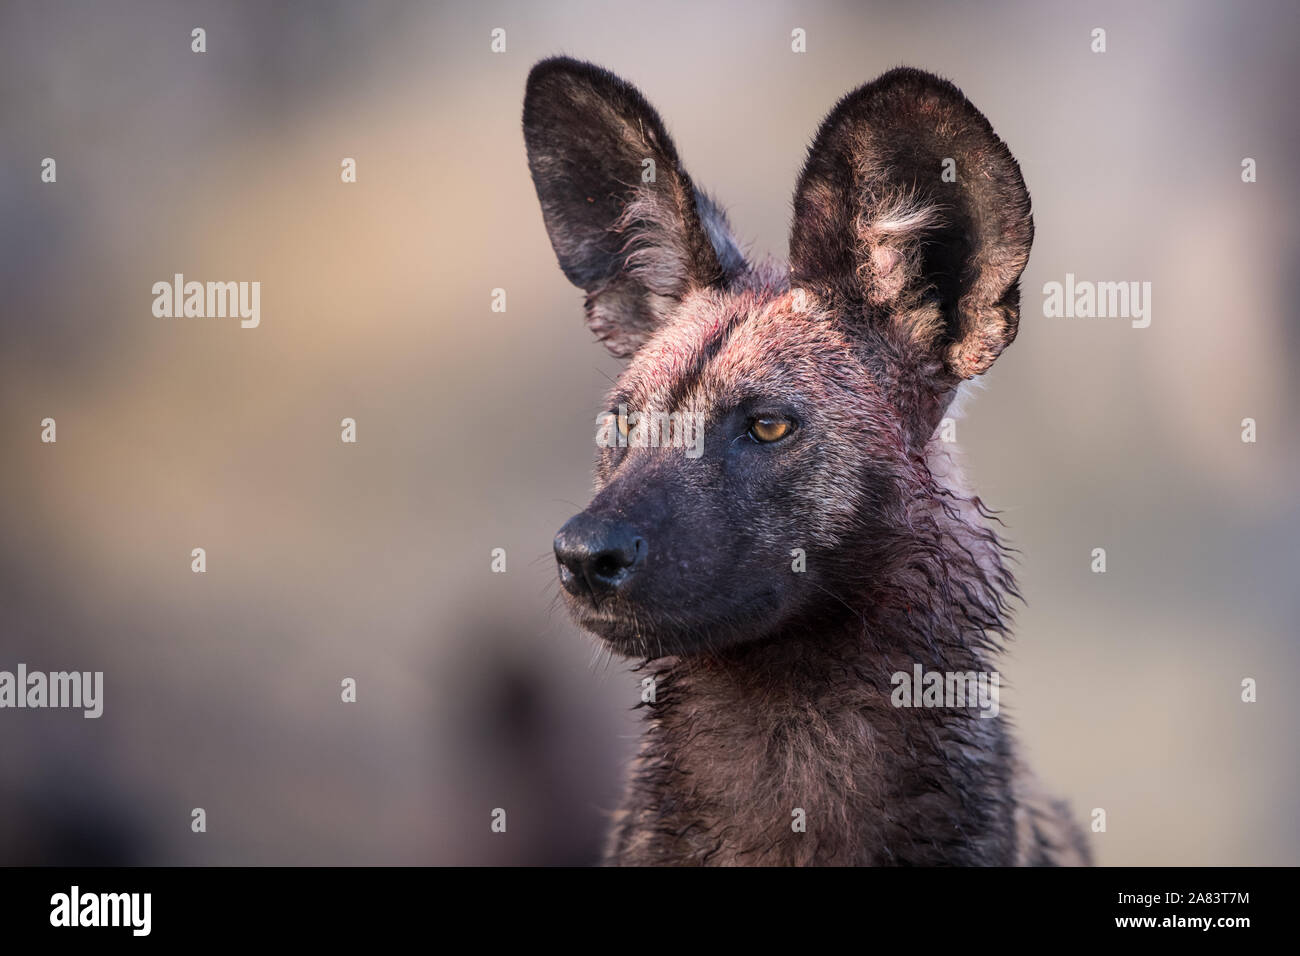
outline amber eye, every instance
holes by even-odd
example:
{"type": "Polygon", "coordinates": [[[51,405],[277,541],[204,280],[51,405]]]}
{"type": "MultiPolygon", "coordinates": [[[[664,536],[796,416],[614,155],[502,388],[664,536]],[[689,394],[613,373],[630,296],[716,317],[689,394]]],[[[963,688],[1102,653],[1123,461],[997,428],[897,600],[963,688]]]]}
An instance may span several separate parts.
{"type": "Polygon", "coordinates": [[[788,435],[793,429],[792,423],[783,419],[767,418],[758,418],[751,423],[748,434],[754,441],[761,443],[770,443],[778,441],[788,435]]]}
{"type": "Polygon", "coordinates": [[[628,420],[625,414],[621,415],[616,412],[615,415],[618,431],[625,438],[627,438],[629,434],[630,428],[628,420]]]}

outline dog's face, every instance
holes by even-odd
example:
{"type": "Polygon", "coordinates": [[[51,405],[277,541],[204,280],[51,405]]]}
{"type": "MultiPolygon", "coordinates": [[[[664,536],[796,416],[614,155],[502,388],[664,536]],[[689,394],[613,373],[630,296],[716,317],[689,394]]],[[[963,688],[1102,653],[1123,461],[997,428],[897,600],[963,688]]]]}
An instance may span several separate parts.
{"type": "Polygon", "coordinates": [[[847,339],[828,318],[796,303],[793,294],[768,292],[694,295],[636,354],[608,398],[605,416],[618,440],[598,442],[595,498],[587,509],[564,526],[556,541],[560,578],[579,622],[631,654],[685,653],[762,635],[792,615],[821,579],[823,562],[805,555],[833,549],[854,524],[872,462],[896,437],[888,402],[847,339]],[[590,558],[605,553],[606,567],[590,558]]]}
{"type": "Polygon", "coordinates": [[[533,68],[523,115],[530,165],[554,248],[565,274],[585,291],[589,325],[615,354],[631,358],[597,423],[596,494],[588,508],[565,524],[554,540],[560,580],[575,619],[624,654],[649,657],[698,653],[769,636],[791,622],[835,606],[844,578],[871,574],[876,546],[898,533],[914,471],[957,383],[986,369],[1016,333],[1018,280],[1032,235],[1027,194],[1014,161],[980,114],[949,83],[916,71],[894,71],[843,100],[822,126],[797,186],[789,272],[748,265],[718,208],[692,185],[658,116],[632,87],[596,67],[559,58],[533,68]],[[958,181],[945,181],[944,171],[955,163],[958,181]]]}

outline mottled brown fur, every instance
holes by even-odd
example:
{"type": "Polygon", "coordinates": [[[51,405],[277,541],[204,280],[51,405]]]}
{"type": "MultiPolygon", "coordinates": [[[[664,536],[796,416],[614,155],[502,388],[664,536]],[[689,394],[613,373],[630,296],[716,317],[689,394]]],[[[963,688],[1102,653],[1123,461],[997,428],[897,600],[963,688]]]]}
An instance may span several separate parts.
{"type": "Polygon", "coordinates": [[[818,134],[796,192],[790,266],[745,263],[718,207],[692,185],[657,114],[631,86],[590,65],[560,58],[537,65],[529,81],[524,122],[530,165],[552,241],[565,274],[585,290],[594,334],[631,361],[608,398],[608,408],[697,412],[708,425],[704,455],[694,460],[671,448],[601,448],[592,504],[563,528],[555,543],[567,600],[577,620],[654,678],[643,741],[611,838],[609,861],[621,864],[1041,864],[1086,862],[1088,848],[1065,808],[1042,795],[1018,758],[1005,714],[990,718],[973,707],[904,708],[891,701],[891,674],[912,671],[994,672],[1016,588],[985,508],[970,494],[935,431],[961,382],[985,370],[1017,332],[1019,279],[1032,239],[1029,199],[1014,160],[984,119],[951,84],[915,70],[896,70],[840,101],[818,134]],[[790,425],[788,435],[771,442],[756,440],[752,423],[772,418],[790,425]],[[940,180],[940,160],[952,156],[960,172],[958,184],[940,180]],[[637,181],[644,156],[657,159],[656,184],[637,181]]]}

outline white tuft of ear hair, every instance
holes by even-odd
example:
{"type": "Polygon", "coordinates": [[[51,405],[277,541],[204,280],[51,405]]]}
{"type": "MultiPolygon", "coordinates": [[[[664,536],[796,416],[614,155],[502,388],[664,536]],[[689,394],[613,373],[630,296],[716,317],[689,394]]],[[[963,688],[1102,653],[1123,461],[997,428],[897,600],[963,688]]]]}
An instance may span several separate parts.
{"type": "Polygon", "coordinates": [[[667,298],[679,298],[687,289],[691,276],[690,252],[685,246],[681,232],[681,225],[673,208],[646,186],[638,186],[634,197],[628,203],[612,229],[623,237],[622,250],[625,274],[637,280],[651,295],[667,298]]]}
{"type": "Polygon", "coordinates": [[[854,225],[859,248],[858,273],[871,303],[880,306],[892,305],[901,307],[909,305],[901,299],[914,284],[920,269],[920,256],[925,232],[940,225],[943,220],[942,210],[938,205],[924,203],[910,193],[902,193],[873,204],[856,218],[854,225]]]}
{"type": "Polygon", "coordinates": [[[894,235],[915,234],[940,225],[942,221],[942,209],[938,205],[926,203],[909,193],[903,193],[884,203],[877,205],[869,231],[880,237],[894,235]]]}

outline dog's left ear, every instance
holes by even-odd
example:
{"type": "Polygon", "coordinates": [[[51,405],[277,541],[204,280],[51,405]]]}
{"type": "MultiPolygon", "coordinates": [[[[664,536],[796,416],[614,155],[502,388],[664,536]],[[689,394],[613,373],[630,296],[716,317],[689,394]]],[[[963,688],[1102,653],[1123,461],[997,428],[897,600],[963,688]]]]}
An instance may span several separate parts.
{"type": "Polygon", "coordinates": [[[635,87],[611,73],[588,63],[562,57],[541,61],[530,72],[524,102],[523,125],[529,165],[551,241],[562,270],[570,281],[586,291],[588,325],[614,355],[631,356],[690,290],[725,285],[747,268],[721,210],[694,186],[659,115],[635,87]]]}
{"type": "Polygon", "coordinates": [[[796,191],[790,249],[791,281],[838,301],[854,320],[885,323],[893,334],[910,343],[942,387],[984,372],[1016,335],[1019,318],[1018,279],[1027,262],[1033,235],[1030,200],[1017,163],[987,120],[952,83],[922,71],[900,67],[844,97],[824,121],[811,148],[796,191]]]}

